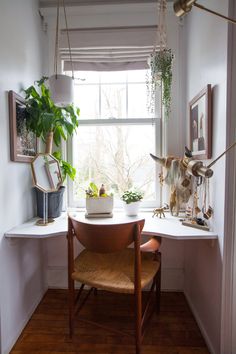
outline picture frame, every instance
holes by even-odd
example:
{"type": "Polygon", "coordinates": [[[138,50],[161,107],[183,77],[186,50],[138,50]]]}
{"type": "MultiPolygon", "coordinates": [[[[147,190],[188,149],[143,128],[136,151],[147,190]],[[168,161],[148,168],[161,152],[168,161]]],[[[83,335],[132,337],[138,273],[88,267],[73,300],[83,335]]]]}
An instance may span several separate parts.
{"type": "Polygon", "coordinates": [[[8,92],[9,112],[10,136],[10,157],[11,161],[20,162],[31,162],[36,155],[38,151],[38,140],[35,134],[27,131],[26,126],[26,114],[25,103],[24,98],[19,95],[12,90],[8,92]]]}
{"type": "Polygon", "coordinates": [[[189,148],[192,152],[193,157],[197,159],[210,159],[212,156],[212,93],[211,86],[209,83],[205,88],[198,93],[189,103],[189,148]]]}

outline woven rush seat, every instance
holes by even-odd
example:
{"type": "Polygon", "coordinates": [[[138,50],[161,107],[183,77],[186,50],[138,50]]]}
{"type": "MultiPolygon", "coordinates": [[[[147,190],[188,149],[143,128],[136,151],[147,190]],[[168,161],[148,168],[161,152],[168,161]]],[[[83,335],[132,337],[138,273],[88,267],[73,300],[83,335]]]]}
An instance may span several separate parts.
{"type": "Polygon", "coordinates": [[[109,292],[124,293],[130,294],[133,299],[134,304],[131,309],[134,313],[134,334],[136,354],[141,354],[141,345],[145,330],[151,316],[155,312],[160,313],[161,267],[161,254],[157,250],[155,253],[145,252],[141,252],[140,248],[141,240],[141,234],[145,220],[141,219],[133,221],[132,219],[122,223],[94,223],[90,221],[79,221],[69,216],[68,221],[68,281],[69,299],[68,303],[69,307],[69,330],[70,338],[74,336],[75,318],[90,325],[94,325],[123,336],[132,336],[132,334],[120,329],[110,327],[105,324],[100,322],[99,318],[94,321],[86,317],[86,314],[79,316],[80,312],[91,294],[98,295],[97,289],[105,290],[109,292]],[[85,248],[76,258],[74,254],[74,241],[76,240],[85,248]],[[142,289],[151,284],[144,303],[142,300],[142,289]],[[77,291],[75,287],[75,282],[81,283],[77,291]],[[86,286],[90,288],[85,292],[83,292],[86,286]],[[129,248],[132,244],[135,248],[129,248]]]}
{"type": "MultiPolygon", "coordinates": [[[[74,280],[81,282],[96,288],[121,293],[134,293],[134,250],[131,248],[127,248],[120,252],[104,254],[91,252],[87,250],[82,251],[79,256],[75,259],[74,268],[75,271],[71,275],[74,280]]],[[[141,287],[142,289],[152,281],[160,266],[160,262],[154,259],[154,255],[150,253],[141,253],[141,262],[142,266],[141,271],[141,287]]]]}

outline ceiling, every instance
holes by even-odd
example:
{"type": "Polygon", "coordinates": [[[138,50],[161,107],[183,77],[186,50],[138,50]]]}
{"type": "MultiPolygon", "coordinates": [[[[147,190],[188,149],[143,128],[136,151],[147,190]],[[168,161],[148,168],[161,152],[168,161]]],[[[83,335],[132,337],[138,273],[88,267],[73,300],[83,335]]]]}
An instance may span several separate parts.
{"type": "MultiPolygon", "coordinates": [[[[75,6],[82,5],[80,6],[91,5],[101,5],[118,4],[147,3],[155,3],[158,1],[156,0],[64,0],[66,6],[75,6]]],[[[56,7],[57,5],[57,0],[40,0],[39,2],[40,8],[51,7],[56,7]]],[[[62,0],[60,0],[60,4],[62,4],[62,0]]],[[[170,2],[173,0],[168,0],[166,1],[170,2]]]]}

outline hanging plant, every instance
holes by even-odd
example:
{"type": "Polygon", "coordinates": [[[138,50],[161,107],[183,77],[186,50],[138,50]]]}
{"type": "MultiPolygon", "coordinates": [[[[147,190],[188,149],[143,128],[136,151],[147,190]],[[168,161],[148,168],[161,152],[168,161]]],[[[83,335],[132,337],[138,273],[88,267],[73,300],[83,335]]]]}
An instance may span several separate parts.
{"type": "Polygon", "coordinates": [[[167,119],[170,113],[171,107],[171,97],[172,75],[172,67],[174,56],[171,49],[164,49],[160,51],[151,54],[149,63],[150,69],[150,73],[147,77],[148,106],[150,113],[155,113],[155,93],[158,85],[162,87],[162,102],[164,106],[165,116],[167,119]]]}

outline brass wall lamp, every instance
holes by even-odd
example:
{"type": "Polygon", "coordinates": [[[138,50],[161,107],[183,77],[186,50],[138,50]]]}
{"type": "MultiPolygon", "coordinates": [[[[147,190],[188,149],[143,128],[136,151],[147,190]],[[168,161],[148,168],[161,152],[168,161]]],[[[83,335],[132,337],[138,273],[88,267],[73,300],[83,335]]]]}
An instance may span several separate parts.
{"type": "Polygon", "coordinates": [[[190,12],[193,6],[206,11],[217,16],[227,20],[228,21],[234,24],[236,24],[236,20],[233,19],[223,15],[219,13],[209,9],[197,3],[197,0],[176,0],[173,5],[174,11],[177,17],[181,17],[185,15],[189,12],[190,12]]]}

